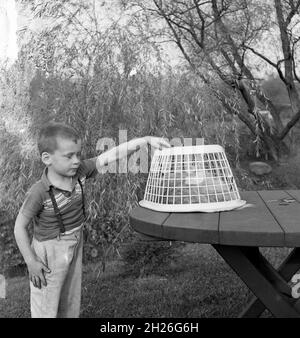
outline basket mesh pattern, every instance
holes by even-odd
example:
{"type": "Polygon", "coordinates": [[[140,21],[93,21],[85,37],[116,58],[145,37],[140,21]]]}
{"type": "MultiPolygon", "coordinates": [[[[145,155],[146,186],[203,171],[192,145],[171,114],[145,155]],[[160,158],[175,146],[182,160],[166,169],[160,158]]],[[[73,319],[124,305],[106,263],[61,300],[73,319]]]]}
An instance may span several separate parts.
{"type": "Polygon", "coordinates": [[[161,150],[157,150],[154,154],[144,196],[144,200],[140,202],[140,205],[152,209],[162,211],[180,212],[187,211],[214,211],[229,210],[243,205],[246,201],[241,201],[239,192],[229,164],[223,148],[217,145],[201,145],[203,146],[175,147],[161,150]]]}

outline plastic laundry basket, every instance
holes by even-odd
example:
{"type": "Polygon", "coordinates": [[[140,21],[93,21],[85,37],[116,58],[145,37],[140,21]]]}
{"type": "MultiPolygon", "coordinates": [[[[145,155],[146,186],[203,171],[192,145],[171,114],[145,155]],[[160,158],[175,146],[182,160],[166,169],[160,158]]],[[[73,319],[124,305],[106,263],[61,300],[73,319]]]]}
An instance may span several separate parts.
{"type": "Polygon", "coordinates": [[[223,148],[218,145],[202,145],[198,146],[175,147],[156,150],[152,160],[143,200],[139,202],[140,206],[158,211],[171,212],[190,212],[194,211],[203,212],[213,212],[231,210],[243,206],[247,201],[242,201],[234,178],[223,148]]]}

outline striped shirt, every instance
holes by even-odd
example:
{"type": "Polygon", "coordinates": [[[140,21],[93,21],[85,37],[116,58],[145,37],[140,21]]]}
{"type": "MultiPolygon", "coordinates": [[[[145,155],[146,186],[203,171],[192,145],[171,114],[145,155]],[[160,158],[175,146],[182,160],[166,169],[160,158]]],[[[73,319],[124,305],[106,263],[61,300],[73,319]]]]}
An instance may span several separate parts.
{"type": "Polygon", "coordinates": [[[73,177],[73,182],[75,182],[72,192],[61,189],[51,184],[47,177],[47,166],[44,170],[40,180],[33,185],[26,194],[23,204],[19,212],[31,219],[33,219],[34,229],[34,236],[36,240],[43,241],[55,238],[59,235],[60,231],[59,223],[49,194],[50,187],[52,186],[53,191],[59,210],[61,214],[63,223],[67,234],[80,227],[84,222],[83,204],[81,188],[78,179],[80,180],[84,190],[86,178],[87,179],[95,177],[98,172],[96,165],[96,157],[82,161],[76,173],[73,177]]]}

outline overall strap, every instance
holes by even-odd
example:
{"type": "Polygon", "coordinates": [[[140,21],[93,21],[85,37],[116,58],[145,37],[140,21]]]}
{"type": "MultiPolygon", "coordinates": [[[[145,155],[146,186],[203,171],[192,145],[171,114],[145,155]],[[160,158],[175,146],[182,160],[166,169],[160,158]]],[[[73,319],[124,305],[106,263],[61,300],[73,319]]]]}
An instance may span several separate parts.
{"type": "Polygon", "coordinates": [[[50,186],[49,194],[54,208],[54,211],[58,220],[59,224],[60,230],[61,233],[65,233],[65,228],[62,219],[62,217],[59,210],[55,197],[54,198],[53,188],[54,187],[50,186]]]}
{"type": "Polygon", "coordinates": [[[79,177],[78,180],[78,181],[81,188],[82,200],[82,207],[83,211],[84,219],[86,219],[85,202],[83,187],[82,183],[79,177]]]}
{"type": "MultiPolygon", "coordinates": [[[[54,208],[54,211],[59,223],[60,231],[61,233],[65,233],[65,227],[62,220],[62,217],[57,204],[53,191],[53,186],[50,186],[49,194],[54,208]]],[[[82,202],[82,207],[83,211],[84,219],[86,219],[85,205],[84,194],[82,183],[80,179],[78,177],[78,182],[81,188],[82,202]]]]}

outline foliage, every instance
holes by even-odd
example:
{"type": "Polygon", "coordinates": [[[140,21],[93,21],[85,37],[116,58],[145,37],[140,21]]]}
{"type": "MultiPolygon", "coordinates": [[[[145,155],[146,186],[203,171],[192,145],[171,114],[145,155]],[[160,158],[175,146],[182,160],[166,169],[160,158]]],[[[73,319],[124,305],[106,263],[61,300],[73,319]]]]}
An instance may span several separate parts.
{"type": "Polygon", "coordinates": [[[17,265],[21,263],[22,259],[13,236],[13,228],[14,224],[13,220],[16,214],[16,211],[24,199],[24,194],[34,182],[34,178],[38,176],[40,165],[36,158],[22,149],[22,142],[17,136],[7,131],[7,129],[2,125],[0,135],[0,151],[1,157],[0,174],[2,178],[0,188],[1,199],[0,200],[0,210],[1,218],[0,225],[1,229],[0,234],[0,247],[1,253],[0,266],[0,270],[2,270],[9,265],[17,265]]]}
{"type": "Polygon", "coordinates": [[[106,173],[88,190],[87,197],[89,201],[88,212],[88,220],[85,229],[85,237],[86,241],[85,250],[85,259],[90,260],[97,261],[101,260],[103,265],[103,270],[105,267],[105,260],[117,251],[120,244],[128,239],[132,236],[129,226],[129,213],[132,207],[136,205],[138,200],[142,199],[141,192],[146,183],[146,178],[143,174],[135,175],[116,174],[106,173]]]}

